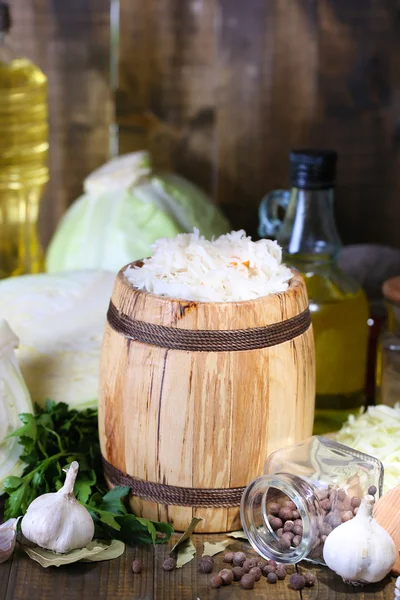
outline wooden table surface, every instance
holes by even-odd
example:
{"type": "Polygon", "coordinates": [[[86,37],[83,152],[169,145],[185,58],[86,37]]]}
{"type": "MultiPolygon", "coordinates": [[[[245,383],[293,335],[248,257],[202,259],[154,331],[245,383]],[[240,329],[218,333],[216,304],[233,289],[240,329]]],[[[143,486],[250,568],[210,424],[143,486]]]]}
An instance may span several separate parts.
{"type": "MultiPolygon", "coordinates": [[[[238,583],[216,590],[211,589],[209,584],[210,576],[198,573],[198,562],[202,553],[204,541],[215,541],[227,538],[222,535],[193,535],[193,540],[197,549],[197,553],[195,559],[183,567],[172,572],[165,572],[160,568],[171,546],[143,546],[127,549],[119,559],[89,564],[78,563],[58,568],[52,567],[45,569],[31,559],[20,549],[16,550],[12,559],[0,565],[0,600],[152,600],[218,600],[254,598],[268,598],[280,600],[348,600],[355,598],[374,600],[394,600],[394,578],[388,578],[379,584],[356,588],[344,584],[341,579],[326,568],[312,568],[318,579],[316,586],[297,592],[288,588],[289,578],[274,585],[268,583],[263,576],[252,591],[243,590],[238,583]],[[143,564],[143,572],[139,575],[132,575],[130,568],[133,558],[139,558],[143,564]]],[[[235,540],[229,549],[245,551],[249,556],[254,554],[246,542],[235,540]]],[[[222,564],[223,553],[215,556],[215,573],[227,565],[222,564]]],[[[311,569],[307,563],[301,563],[296,567],[299,572],[311,569]]],[[[292,566],[290,572],[295,571],[292,566]]]]}

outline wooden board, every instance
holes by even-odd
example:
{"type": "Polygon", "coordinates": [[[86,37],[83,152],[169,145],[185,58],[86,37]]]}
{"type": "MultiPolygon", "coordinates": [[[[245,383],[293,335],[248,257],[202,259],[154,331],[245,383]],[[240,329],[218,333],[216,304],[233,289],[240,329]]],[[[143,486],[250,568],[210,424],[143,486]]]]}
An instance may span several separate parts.
{"type": "MultiPolygon", "coordinates": [[[[198,573],[198,562],[201,555],[204,541],[226,540],[225,536],[208,536],[194,535],[193,538],[197,551],[196,559],[181,569],[166,573],[161,568],[162,563],[172,545],[165,546],[128,548],[123,556],[113,561],[89,564],[76,564],[63,567],[43,569],[40,565],[31,560],[20,550],[16,551],[12,560],[0,565],[0,596],[2,600],[74,600],[78,598],[82,600],[153,600],[219,600],[257,598],[263,599],[267,597],[277,600],[344,600],[354,597],[361,600],[392,600],[394,592],[394,579],[387,578],[383,583],[361,588],[353,588],[344,584],[341,579],[325,568],[311,568],[317,578],[316,587],[304,589],[301,593],[288,588],[288,578],[273,585],[267,583],[263,576],[251,593],[242,589],[238,584],[212,591],[209,584],[210,576],[198,573]],[[134,558],[140,559],[144,565],[142,574],[134,576],[129,569],[134,558]]],[[[245,542],[235,541],[231,549],[245,551],[249,556],[254,554],[245,542]]],[[[215,572],[227,566],[222,563],[223,554],[215,556],[215,572]]],[[[298,571],[310,570],[310,565],[304,562],[297,567],[298,571]]]]}

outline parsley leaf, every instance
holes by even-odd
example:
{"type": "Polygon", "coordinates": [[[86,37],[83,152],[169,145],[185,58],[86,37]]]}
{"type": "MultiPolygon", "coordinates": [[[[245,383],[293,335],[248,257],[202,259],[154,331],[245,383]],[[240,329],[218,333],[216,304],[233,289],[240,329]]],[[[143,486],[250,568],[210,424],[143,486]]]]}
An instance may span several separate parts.
{"type": "Polygon", "coordinates": [[[130,488],[121,486],[109,490],[104,477],[99,443],[97,410],[89,409],[82,411],[71,409],[64,403],[57,403],[47,400],[44,408],[35,406],[36,415],[22,413],[20,417],[23,425],[10,435],[17,437],[22,449],[21,460],[25,461],[26,467],[21,477],[9,476],[4,483],[5,492],[8,496],[5,503],[5,519],[16,517],[24,514],[32,500],[45,493],[56,491],[62,487],[66,476],[63,472],[73,460],[77,460],[80,466],[74,489],[75,495],[80,503],[86,507],[94,520],[96,537],[119,539],[130,545],[138,543],[163,543],[169,540],[174,530],[168,523],[160,523],[137,517],[128,513],[124,500],[130,488]]]}

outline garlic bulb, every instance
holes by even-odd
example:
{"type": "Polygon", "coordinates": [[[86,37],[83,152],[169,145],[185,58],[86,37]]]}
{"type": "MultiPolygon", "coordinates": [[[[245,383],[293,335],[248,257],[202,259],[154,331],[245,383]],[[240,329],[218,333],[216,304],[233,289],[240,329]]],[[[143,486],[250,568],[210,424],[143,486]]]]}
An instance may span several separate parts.
{"type": "Polygon", "coordinates": [[[376,521],[373,516],[374,496],[367,495],[362,501],[356,516],[352,519],[340,525],[329,534],[324,545],[323,554],[326,565],[343,578],[345,582],[356,584],[380,582],[391,570],[396,560],[397,552],[393,539],[376,521]]]}
{"type": "Polygon", "coordinates": [[[57,493],[48,493],[38,497],[30,504],[21,524],[22,532],[27,539],[41,547],[59,553],[64,553],[70,550],[84,547],[92,540],[94,533],[94,523],[87,509],[78,503],[73,493],[74,485],[79,467],[78,463],[74,460],[68,469],[64,485],[57,493]]]}
{"type": "Polygon", "coordinates": [[[12,518],[0,525],[0,563],[5,562],[13,553],[16,541],[16,532],[17,524],[19,519],[15,518],[12,518]]]}
{"type": "Polygon", "coordinates": [[[395,588],[394,593],[395,600],[398,600],[400,597],[400,575],[396,580],[395,584],[395,588]]]}

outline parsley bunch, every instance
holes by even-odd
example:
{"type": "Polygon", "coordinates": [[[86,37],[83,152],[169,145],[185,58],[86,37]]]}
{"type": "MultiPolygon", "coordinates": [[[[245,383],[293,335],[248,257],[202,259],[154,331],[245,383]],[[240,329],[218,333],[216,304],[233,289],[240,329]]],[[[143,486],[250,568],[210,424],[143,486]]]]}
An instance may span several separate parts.
{"type": "Polygon", "coordinates": [[[157,522],[137,517],[127,512],[123,499],[129,493],[129,488],[120,486],[108,491],[103,472],[98,434],[98,421],[96,408],[79,411],[69,408],[67,404],[47,401],[44,408],[36,407],[36,415],[25,413],[19,415],[23,425],[10,435],[17,437],[23,451],[20,458],[27,465],[21,477],[10,476],[5,480],[4,489],[8,496],[5,503],[5,519],[17,517],[24,514],[32,500],[45,493],[56,491],[62,487],[65,477],[63,471],[72,461],[78,460],[80,468],[74,488],[74,493],[78,501],[87,508],[95,523],[95,538],[115,538],[131,545],[137,543],[162,543],[168,541],[174,529],[167,523],[157,522]]]}

